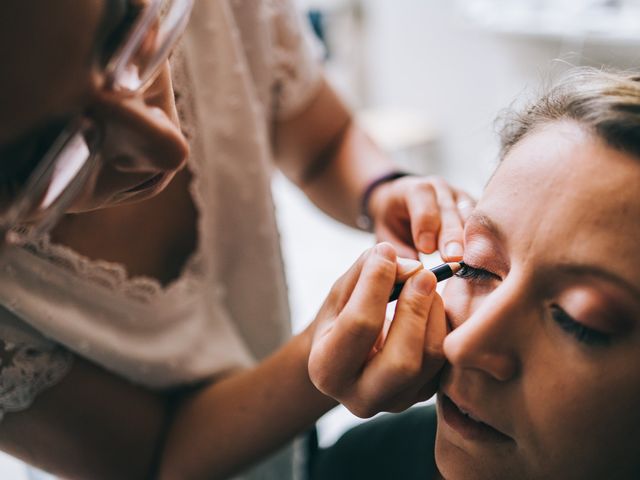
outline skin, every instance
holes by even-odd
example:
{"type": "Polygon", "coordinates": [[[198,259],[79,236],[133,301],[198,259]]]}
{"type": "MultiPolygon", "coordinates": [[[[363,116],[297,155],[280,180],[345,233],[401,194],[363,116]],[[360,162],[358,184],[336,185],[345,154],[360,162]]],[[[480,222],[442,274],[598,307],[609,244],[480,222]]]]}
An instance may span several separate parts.
{"type": "Polygon", "coordinates": [[[169,431],[162,461],[162,478],[171,479],[195,478],[227,478],[300,431],[310,427],[318,416],[337,404],[328,395],[339,400],[357,415],[370,416],[379,411],[397,411],[435,393],[436,385],[433,380],[443,364],[442,355],[434,357],[430,342],[441,344],[445,331],[444,312],[435,293],[435,278],[430,271],[397,263],[394,247],[387,243],[381,243],[363,254],[334,285],[316,318],[310,326],[256,368],[229,377],[208,388],[184,405],[169,431]],[[409,277],[400,298],[392,327],[380,352],[371,351],[384,326],[387,298],[394,282],[409,277]]]}
{"type": "MultiPolygon", "coordinates": [[[[348,225],[355,226],[355,220],[361,212],[361,194],[372,180],[396,168],[363,131],[354,123],[348,110],[332,89],[325,83],[317,98],[303,114],[280,125],[276,142],[279,166],[305,193],[317,206],[330,215],[348,225]],[[312,162],[303,165],[298,159],[312,151],[312,162]],[[324,138],[332,138],[330,142],[319,142],[324,138]],[[312,131],[307,125],[314,125],[312,131]]],[[[378,241],[388,241],[394,245],[399,255],[406,258],[418,258],[418,252],[432,253],[438,250],[445,261],[456,261],[462,257],[462,235],[464,223],[476,201],[467,194],[451,186],[440,177],[406,177],[379,185],[370,196],[368,210],[374,222],[374,231],[378,241]]]]}
{"type": "MultiPolygon", "coordinates": [[[[167,66],[156,81],[144,94],[126,98],[104,89],[104,77],[96,66],[96,50],[103,47],[98,33],[103,26],[105,7],[101,1],[83,2],[80,6],[69,0],[60,0],[54,3],[12,1],[5,7],[9,10],[2,25],[4,38],[11,39],[23,48],[2,50],[1,57],[4,65],[15,65],[2,80],[0,102],[7,106],[0,115],[0,146],[6,147],[22,140],[37,137],[40,129],[45,128],[58,118],[65,118],[83,110],[90,112],[91,116],[102,128],[103,140],[100,152],[100,168],[70,210],[75,212],[93,210],[148,198],[161,191],[184,165],[188,151],[188,146],[178,127],[167,66]],[[161,171],[168,175],[160,188],[134,195],[123,193],[161,171]],[[20,95],[24,90],[23,78],[29,78],[29,95],[20,95]],[[29,13],[36,7],[43,14],[36,16],[29,13]],[[69,25],[79,25],[83,28],[64,28],[69,25]],[[30,35],[33,31],[41,32],[38,36],[30,35]],[[61,45],[56,49],[51,49],[49,45],[61,45]],[[38,53],[51,51],[50,56],[38,53]]],[[[104,27],[113,29],[119,20],[118,15],[112,20],[106,20],[104,27]]]]}
{"type": "MultiPolygon", "coordinates": [[[[440,346],[446,330],[443,308],[435,292],[433,274],[397,262],[397,249],[385,243],[367,251],[334,287],[314,322],[255,368],[229,374],[185,391],[153,392],[137,387],[79,357],[63,381],[42,393],[29,409],[5,416],[0,431],[0,449],[65,478],[225,478],[280,447],[336,404],[329,393],[365,417],[381,410],[399,410],[436,391],[433,379],[442,366],[440,346]],[[412,276],[400,297],[393,328],[383,336],[387,297],[394,283],[412,276]],[[374,350],[383,340],[385,349],[374,350]]],[[[149,275],[166,284],[180,274],[181,267],[195,247],[196,212],[187,189],[191,175],[184,165],[189,148],[177,125],[170,80],[166,68],[147,92],[126,98],[103,89],[104,78],[95,66],[95,44],[105,11],[105,1],[41,0],[6,0],[0,20],[0,46],[0,63],[3,67],[0,84],[0,168],[14,159],[1,153],[17,142],[30,142],[55,119],[84,111],[101,126],[104,136],[99,169],[52,233],[53,239],[89,257],[125,264],[130,276],[149,275]],[[159,172],[166,172],[165,180],[155,188],[132,195],[123,193],[159,172]]],[[[277,126],[279,166],[325,211],[351,224],[359,211],[359,199],[366,183],[394,166],[358,128],[326,82],[306,110],[277,126]]],[[[423,218],[408,207],[407,190],[385,185],[372,198],[371,211],[379,225],[387,222],[385,205],[392,201],[395,209],[405,212],[405,222],[388,228],[406,241],[396,247],[415,257],[417,247],[430,252],[437,246],[414,243],[427,228],[434,236],[446,230],[445,241],[461,238],[460,216],[456,210],[443,210],[443,217],[434,223],[433,212],[423,218]]],[[[457,193],[444,187],[436,197],[432,179],[415,179],[411,192],[421,191],[432,199],[436,211],[443,198],[454,205],[457,193]]]]}
{"type": "Polygon", "coordinates": [[[640,160],[607,146],[576,123],[568,122],[551,123],[529,134],[513,148],[495,174],[465,229],[465,263],[491,273],[477,279],[452,278],[444,294],[448,319],[453,329],[443,343],[448,365],[444,371],[439,394],[438,427],[435,455],[438,467],[445,479],[638,479],[640,434],[640,364],[640,253],[636,247],[640,232],[640,201],[635,187],[640,184],[640,160]],[[443,394],[451,398],[458,406],[510,437],[501,441],[474,440],[464,436],[444,420],[442,409],[443,394]],[[552,305],[559,306],[578,323],[609,335],[606,343],[585,343],[561,327],[552,317],[552,305]]]}

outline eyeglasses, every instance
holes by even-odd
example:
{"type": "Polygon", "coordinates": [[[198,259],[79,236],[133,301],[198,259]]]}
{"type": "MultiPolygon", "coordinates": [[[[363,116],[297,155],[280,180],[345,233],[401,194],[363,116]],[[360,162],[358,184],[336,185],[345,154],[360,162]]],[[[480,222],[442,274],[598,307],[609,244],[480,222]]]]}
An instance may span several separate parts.
{"type": "MultiPolygon", "coordinates": [[[[92,120],[84,114],[63,123],[52,141],[39,151],[46,151],[33,171],[26,174],[5,208],[0,210],[0,246],[4,243],[19,244],[31,237],[36,237],[52,228],[79,193],[98,164],[95,154],[100,146],[100,130],[92,120]],[[19,228],[28,218],[30,224],[28,229],[19,228]]],[[[106,89],[128,96],[143,91],[154,81],[186,26],[194,0],[133,0],[128,3],[134,18],[110,54],[102,62],[106,89]]]]}

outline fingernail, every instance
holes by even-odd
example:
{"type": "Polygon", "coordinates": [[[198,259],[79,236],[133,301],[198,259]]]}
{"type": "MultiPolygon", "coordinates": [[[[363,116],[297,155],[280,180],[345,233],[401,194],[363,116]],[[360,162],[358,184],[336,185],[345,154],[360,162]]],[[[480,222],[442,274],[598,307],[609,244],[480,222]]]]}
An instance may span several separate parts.
{"type": "Polygon", "coordinates": [[[421,262],[417,260],[403,257],[397,257],[396,261],[398,268],[398,276],[410,276],[415,272],[423,267],[421,262]]]}
{"type": "Polygon", "coordinates": [[[434,234],[430,232],[424,232],[419,235],[418,240],[419,245],[418,246],[420,250],[427,251],[431,251],[435,250],[436,246],[436,239],[434,234]]]}
{"type": "Polygon", "coordinates": [[[414,288],[420,291],[424,294],[429,295],[435,290],[436,283],[434,280],[433,275],[428,270],[423,272],[419,272],[411,279],[414,283],[414,288]]]}
{"type": "Polygon", "coordinates": [[[463,200],[457,203],[457,207],[460,212],[464,214],[468,214],[469,213],[473,210],[475,206],[473,201],[468,200],[463,200]]]}
{"type": "Polygon", "coordinates": [[[453,241],[448,243],[445,248],[445,255],[449,258],[461,258],[463,255],[463,249],[462,245],[458,242],[453,241]]]}

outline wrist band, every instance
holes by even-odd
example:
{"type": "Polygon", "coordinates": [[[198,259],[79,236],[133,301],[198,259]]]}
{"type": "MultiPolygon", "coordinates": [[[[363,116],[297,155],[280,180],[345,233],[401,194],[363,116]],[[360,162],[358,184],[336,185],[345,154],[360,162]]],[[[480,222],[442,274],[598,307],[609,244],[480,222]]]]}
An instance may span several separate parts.
{"type": "Polygon", "coordinates": [[[372,194],[376,188],[385,183],[390,182],[403,177],[412,175],[410,173],[399,171],[392,171],[373,179],[367,186],[362,195],[360,205],[360,214],[356,220],[356,225],[361,229],[367,231],[373,231],[373,220],[369,212],[368,204],[372,194]]]}

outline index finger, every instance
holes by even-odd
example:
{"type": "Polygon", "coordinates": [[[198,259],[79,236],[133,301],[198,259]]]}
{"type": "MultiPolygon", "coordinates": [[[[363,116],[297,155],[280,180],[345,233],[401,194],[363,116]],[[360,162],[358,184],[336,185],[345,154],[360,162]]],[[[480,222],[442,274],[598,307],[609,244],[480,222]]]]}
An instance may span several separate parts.
{"type": "Polygon", "coordinates": [[[439,234],[438,247],[441,253],[442,258],[446,261],[452,261],[461,260],[463,255],[463,233],[464,227],[457,208],[454,191],[444,180],[434,182],[441,218],[441,226],[439,234]]]}
{"type": "Polygon", "coordinates": [[[406,203],[410,221],[411,233],[415,247],[420,251],[424,253],[432,253],[437,248],[437,234],[441,227],[441,215],[436,192],[433,186],[430,182],[424,181],[425,182],[413,186],[407,196],[406,203]]]}
{"type": "Polygon", "coordinates": [[[432,303],[435,296],[436,279],[432,272],[425,270],[416,274],[408,281],[399,298],[393,321],[386,339],[381,351],[366,368],[362,378],[363,388],[383,389],[389,392],[393,392],[404,388],[414,381],[422,369],[425,355],[425,336],[432,303]]]}
{"type": "Polygon", "coordinates": [[[394,283],[396,272],[395,252],[391,246],[383,243],[375,247],[371,255],[366,258],[350,298],[323,339],[323,366],[331,372],[333,385],[343,387],[352,383],[359,374],[384,325],[388,297],[394,283]]]}

